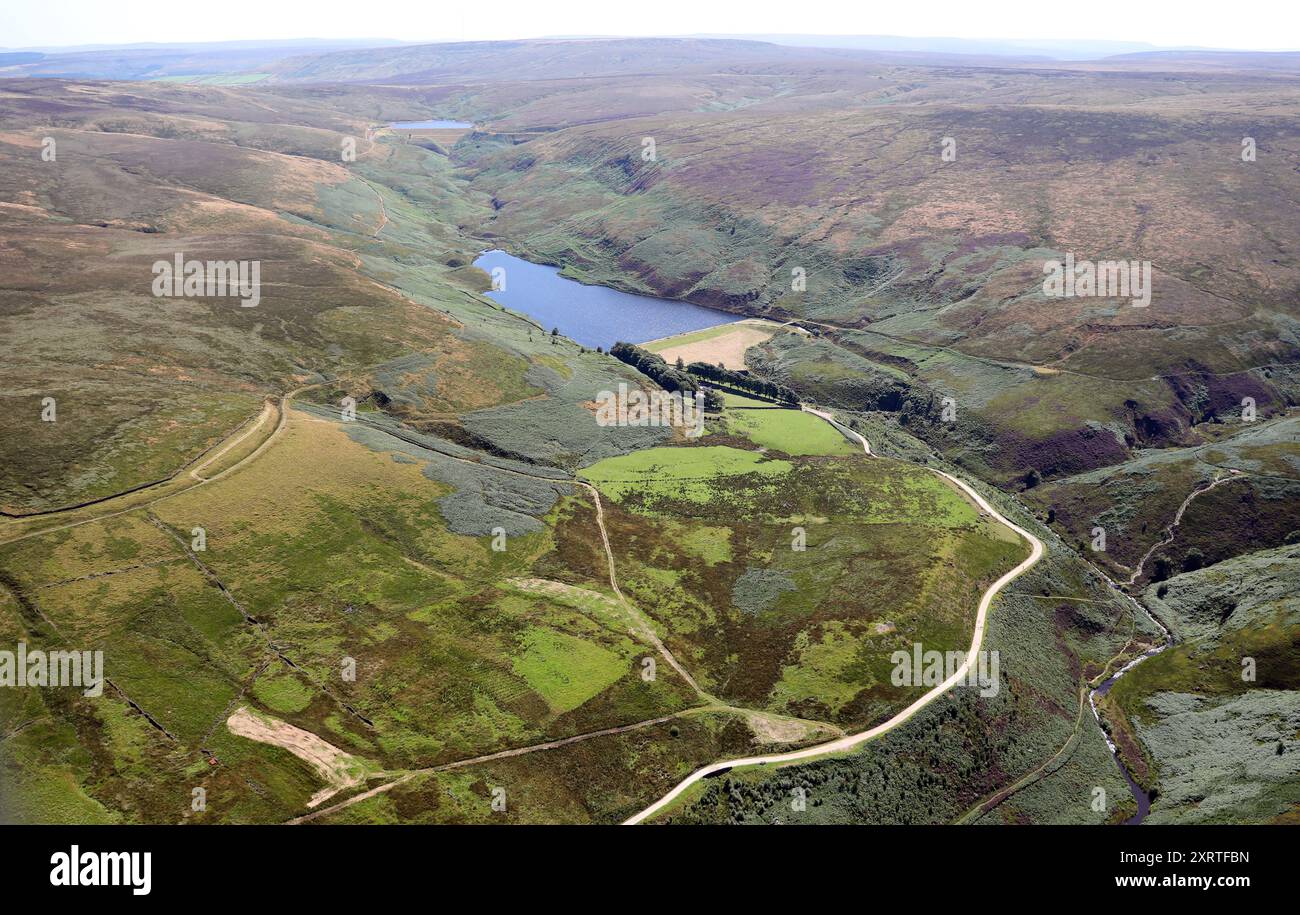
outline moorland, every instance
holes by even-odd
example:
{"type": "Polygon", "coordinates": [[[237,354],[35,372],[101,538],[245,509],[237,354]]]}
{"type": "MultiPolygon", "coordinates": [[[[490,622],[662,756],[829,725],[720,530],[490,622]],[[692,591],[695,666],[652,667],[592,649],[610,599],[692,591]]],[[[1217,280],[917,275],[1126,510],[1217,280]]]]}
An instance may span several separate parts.
{"type": "Polygon", "coordinates": [[[966,648],[981,593],[1026,555],[1026,543],[932,470],[954,473],[1046,546],[1044,558],[996,597],[983,641],[1003,659],[995,696],[961,686],[855,752],[703,780],[659,822],[1120,823],[1136,806],[1106,739],[1152,799],[1153,822],[1294,820],[1299,769],[1294,546],[1300,523],[1296,406],[1300,72],[1288,56],[1230,66],[1188,58],[996,64],[737,41],[663,40],[492,43],[349,50],[260,61],[242,78],[123,81],[18,77],[0,81],[0,422],[0,629],[5,643],[103,650],[109,683],[99,700],[57,688],[0,691],[0,819],[48,822],[621,822],[714,760],[809,746],[886,721],[925,690],[891,683],[889,656],[900,647],[966,648]],[[674,428],[598,425],[592,400],[621,384],[652,391],[652,378],[496,303],[474,257],[491,247],[558,268],[570,278],[763,319],[647,345],[775,382],[842,424],[730,391],[696,439],[674,428]],[[1042,264],[1065,254],[1152,262],[1152,302],[1044,296],[1042,264]],[[156,298],[150,265],[174,257],[259,261],[264,288],[255,309],[218,296],[156,298]],[[436,138],[386,127],[429,117],[474,124],[436,138]],[[1174,644],[1128,671],[1090,712],[1089,691],[1167,638],[1174,644]]]}

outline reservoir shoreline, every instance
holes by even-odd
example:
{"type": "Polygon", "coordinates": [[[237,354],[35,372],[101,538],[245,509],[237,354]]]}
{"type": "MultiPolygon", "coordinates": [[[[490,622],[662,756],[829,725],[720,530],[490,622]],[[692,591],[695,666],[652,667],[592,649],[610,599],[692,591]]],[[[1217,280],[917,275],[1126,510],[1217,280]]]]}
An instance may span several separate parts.
{"type": "Polygon", "coordinates": [[[484,294],[499,304],[527,315],[545,328],[553,327],[566,336],[585,346],[607,348],[617,342],[642,343],[680,334],[737,322],[749,316],[688,302],[623,290],[610,285],[585,283],[561,274],[561,267],[512,254],[498,247],[480,252],[472,264],[488,274],[494,287],[484,294]]]}

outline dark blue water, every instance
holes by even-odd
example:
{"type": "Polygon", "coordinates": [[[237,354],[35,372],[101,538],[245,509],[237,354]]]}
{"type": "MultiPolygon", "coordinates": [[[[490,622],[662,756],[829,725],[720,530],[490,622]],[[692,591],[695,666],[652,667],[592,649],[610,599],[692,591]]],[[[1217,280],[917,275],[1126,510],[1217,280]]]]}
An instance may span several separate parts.
{"type": "MultiPolygon", "coordinates": [[[[1136,801],[1137,811],[1135,815],[1125,820],[1125,825],[1139,825],[1144,821],[1150,810],[1151,800],[1149,793],[1134,780],[1123,761],[1118,751],[1107,736],[1106,739],[1115,760],[1136,801]]],[[[1094,691],[1096,695],[1106,695],[1124,672],[1136,664],[1127,666],[1118,673],[1107,680],[1094,691]]],[[[1152,653],[1143,656],[1138,660],[1143,660],[1152,653]]],[[[1159,650],[1163,651],[1166,646],[1162,646],[1159,650]]]]}
{"type": "Polygon", "coordinates": [[[474,127],[471,123],[448,120],[427,120],[429,121],[399,122],[390,124],[391,129],[447,129],[459,128],[468,129],[474,127]]]}
{"type": "Polygon", "coordinates": [[[511,309],[534,317],[548,332],[554,326],[562,334],[586,346],[607,348],[617,341],[641,343],[676,334],[738,321],[741,317],[691,304],[628,293],[600,286],[590,286],[559,276],[559,268],[536,264],[493,249],[480,255],[473,263],[490,274],[496,266],[504,269],[505,290],[487,293],[491,298],[511,309]]]}

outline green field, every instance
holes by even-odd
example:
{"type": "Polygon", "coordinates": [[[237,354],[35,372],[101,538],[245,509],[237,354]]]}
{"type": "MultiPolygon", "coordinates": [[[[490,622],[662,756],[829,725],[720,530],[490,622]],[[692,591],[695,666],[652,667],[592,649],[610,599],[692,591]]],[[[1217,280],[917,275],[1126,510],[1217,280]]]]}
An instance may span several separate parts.
{"type": "Polygon", "coordinates": [[[745,410],[733,399],[716,434],[727,434],[738,446],[698,444],[656,448],[598,462],[581,471],[606,496],[611,536],[626,593],[663,628],[666,641],[707,689],[736,704],[842,725],[879,719],[913,695],[891,684],[889,654],[916,641],[952,649],[969,643],[969,621],[982,586],[1023,555],[1023,545],[998,527],[985,525],[972,503],[937,475],[911,465],[829,447],[844,438],[826,422],[809,414],[783,410],[745,410]],[[759,446],[785,451],[789,459],[766,458],[759,446]]]}
{"type": "Polygon", "coordinates": [[[725,413],[728,432],[748,438],[762,447],[792,455],[823,455],[863,453],[860,445],[847,439],[830,424],[819,418],[798,410],[770,409],[736,409],[730,406],[725,413]]]}
{"type": "Polygon", "coordinates": [[[532,627],[521,636],[522,653],[514,661],[514,671],[525,679],[532,689],[543,697],[554,713],[561,714],[576,708],[608,687],[627,672],[627,665],[618,655],[588,641],[541,627],[532,627]]]}
{"type": "Polygon", "coordinates": [[[659,497],[704,502],[708,501],[713,490],[712,482],[715,478],[749,475],[774,481],[792,468],[790,462],[765,458],[762,454],[726,446],[708,446],[696,448],[660,447],[602,461],[583,469],[580,476],[596,484],[603,493],[617,499],[630,494],[651,498],[659,497]]]}

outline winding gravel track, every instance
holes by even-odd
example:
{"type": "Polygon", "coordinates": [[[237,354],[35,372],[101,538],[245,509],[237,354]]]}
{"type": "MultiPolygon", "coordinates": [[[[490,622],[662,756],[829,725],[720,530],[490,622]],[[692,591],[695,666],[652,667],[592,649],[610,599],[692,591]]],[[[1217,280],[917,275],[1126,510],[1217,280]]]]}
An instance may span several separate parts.
{"type": "MultiPolygon", "coordinates": [[[[635,825],[653,816],[670,804],[692,785],[711,774],[742,766],[779,765],[850,750],[898,727],[965,679],[982,645],[988,610],[993,600],[1000,591],[1035,565],[1046,552],[1040,540],[1002,515],[976,491],[962,480],[940,470],[929,468],[955,485],[975,502],[981,509],[1031,543],[1031,555],[991,585],[982,596],[978,607],[971,644],[963,664],[949,677],[886,722],[859,733],[791,752],[718,761],[695,771],[657,801],[625,821],[624,825],[635,825]]],[[[833,422],[833,415],[804,405],[804,410],[829,422],[833,422]]],[[[872,455],[866,438],[850,429],[846,431],[861,442],[867,455],[872,455]]]]}

